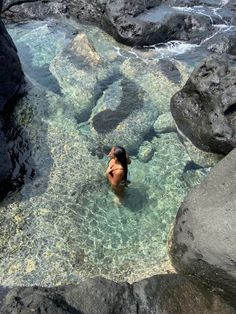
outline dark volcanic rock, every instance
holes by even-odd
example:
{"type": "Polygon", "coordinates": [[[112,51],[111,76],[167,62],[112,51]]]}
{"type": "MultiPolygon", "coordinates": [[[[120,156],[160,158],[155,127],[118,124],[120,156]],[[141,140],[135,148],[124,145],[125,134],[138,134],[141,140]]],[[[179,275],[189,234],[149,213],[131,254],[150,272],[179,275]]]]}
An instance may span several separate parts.
{"type": "Polygon", "coordinates": [[[75,17],[79,21],[93,23],[99,26],[104,30],[111,35],[118,41],[131,46],[141,46],[162,43],[172,40],[180,40],[189,41],[193,43],[199,43],[210,34],[214,31],[210,17],[205,15],[193,14],[186,12],[181,13],[177,12],[165,18],[161,23],[144,20],[140,14],[151,8],[159,6],[163,2],[160,0],[123,0],[119,1],[109,0],[94,0],[90,1],[80,0],[65,1],[67,0],[41,1],[37,0],[33,1],[29,0],[24,1],[9,0],[5,0],[3,6],[4,16],[8,18],[20,19],[25,18],[37,18],[41,19],[51,15],[59,15],[66,12],[69,16],[75,17]]]}
{"type": "Polygon", "coordinates": [[[230,0],[225,4],[225,8],[226,7],[232,10],[236,11],[236,1],[234,0],[230,0]]]}
{"type": "Polygon", "coordinates": [[[209,17],[203,15],[183,13],[177,13],[172,15],[168,18],[163,21],[161,29],[163,35],[165,35],[165,42],[172,40],[176,40],[189,41],[192,43],[200,43],[203,39],[214,31],[211,21],[209,17]]]}
{"type": "Polygon", "coordinates": [[[133,284],[133,290],[136,297],[139,311],[137,311],[138,313],[177,314],[175,313],[186,314],[200,314],[232,313],[236,313],[234,306],[232,307],[228,304],[217,294],[213,294],[196,279],[189,277],[176,274],[166,275],[159,275],[148,278],[133,284]]]}
{"type": "Polygon", "coordinates": [[[144,20],[139,16],[147,8],[160,5],[160,1],[154,1],[151,3],[141,1],[133,2],[122,0],[124,1],[108,1],[105,7],[104,13],[101,17],[101,26],[105,31],[113,36],[116,40],[131,46],[141,46],[166,42],[172,40],[184,40],[199,43],[206,35],[208,31],[208,35],[212,30],[211,19],[207,16],[184,13],[176,13],[164,19],[161,23],[144,20]]]}
{"type": "Polygon", "coordinates": [[[124,15],[128,15],[134,17],[143,12],[147,9],[157,6],[161,3],[161,0],[123,0],[119,1],[109,0],[92,0],[88,2],[87,0],[73,0],[68,3],[68,8],[71,15],[78,18],[81,21],[87,21],[94,22],[101,25],[101,20],[106,10],[113,12],[112,16],[115,14],[117,18],[124,15]]]}
{"type": "Polygon", "coordinates": [[[215,36],[207,41],[201,46],[206,47],[207,47],[207,49],[214,53],[222,54],[224,53],[228,53],[234,55],[236,55],[236,31],[232,31],[232,32],[225,33],[221,33],[215,36]]]}
{"type": "Polygon", "coordinates": [[[101,21],[101,19],[105,11],[105,7],[107,2],[107,0],[92,0],[88,2],[87,0],[81,0],[79,1],[75,0],[71,0],[68,4],[68,8],[70,16],[76,17],[79,21],[84,22],[92,22],[96,24],[100,25],[101,21]]]}
{"type": "Polygon", "coordinates": [[[17,52],[13,42],[7,32],[2,22],[0,20],[0,199],[2,199],[12,187],[12,183],[11,181],[13,168],[12,167],[12,163],[14,162],[14,158],[10,153],[10,149],[9,145],[11,141],[9,137],[9,133],[11,132],[12,126],[9,122],[9,117],[15,105],[17,96],[21,91],[24,80],[24,78],[17,52]]]}
{"type": "Polygon", "coordinates": [[[171,112],[180,130],[198,147],[203,150],[222,154],[226,154],[236,146],[236,92],[235,88],[236,80],[236,61],[234,56],[226,55],[221,56],[212,56],[205,60],[198,68],[194,70],[186,84],[181,91],[177,92],[171,99],[171,112]]]}
{"type": "Polygon", "coordinates": [[[3,131],[3,121],[0,121],[0,200],[3,199],[6,194],[11,188],[11,183],[12,165],[10,157],[8,150],[7,139],[4,132],[3,131]]]}
{"type": "Polygon", "coordinates": [[[23,80],[23,74],[21,68],[21,66],[14,43],[13,42],[7,32],[1,20],[0,23],[0,74],[1,72],[0,79],[0,112],[6,109],[6,105],[20,90],[22,86],[23,80]]]}
{"type": "Polygon", "coordinates": [[[164,39],[160,37],[159,30],[161,25],[157,23],[148,22],[139,20],[133,16],[129,14],[125,15],[121,13],[119,15],[112,10],[114,9],[108,6],[106,9],[106,13],[102,20],[102,27],[105,31],[111,35],[118,41],[128,45],[135,46],[140,46],[147,45],[159,42],[164,39]]]}
{"type": "Polygon", "coordinates": [[[233,295],[235,301],[236,291],[236,251],[235,247],[236,239],[236,231],[235,227],[236,215],[236,149],[230,153],[212,169],[206,180],[198,186],[194,188],[186,198],[180,208],[178,212],[172,238],[172,243],[170,251],[174,265],[179,272],[199,276],[204,280],[219,288],[228,290],[233,295]]]}
{"type": "Polygon", "coordinates": [[[116,40],[129,45],[142,46],[146,45],[162,43],[173,40],[179,40],[190,41],[193,43],[199,43],[205,36],[213,31],[210,18],[206,16],[194,14],[191,15],[187,13],[176,13],[167,17],[160,23],[143,20],[137,15],[137,11],[126,10],[126,7],[119,10],[113,4],[107,3],[106,10],[102,20],[101,26],[105,31],[113,36],[116,40]]]}
{"type": "Polygon", "coordinates": [[[67,8],[66,1],[62,0],[49,1],[31,0],[17,1],[19,0],[3,0],[2,17],[16,20],[29,19],[45,19],[45,17],[50,16],[59,15],[67,12],[67,8]]]}
{"type": "Polygon", "coordinates": [[[100,26],[117,40],[129,45],[140,45],[138,46],[155,42],[157,36],[154,34],[159,27],[157,24],[138,20],[136,18],[139,14],[144,12],[146,9],[151,8],[160,4],[162,0],[148,0],[144,1],[140,0],[130,0],[132,1],[124,0],[119,1],[109,0],[94,0],[87,3],[87,1],[82,0],[80,1],[73,1],[68,4],[68,8],[69,14],[83,22],[92,22],[100,26]]]}
{"type": "Polygon", "coordinates": [[[219,296],[212,293],[198,282],[198,280],[179,275],[162,275],[153,277],[141,281],[131,285],[127,283],[116,283],[100,277],[83,281],[78,285],[50,288],[39,288],[35,287],[23,288],[14,288],[6,296],[1,309],[1,314],[24,313],[42,313],[59,314],[63,313],[86,314],[111,314],[109,313],[132,314],[138,313],[147,314],[151,313],[160,314],[174,314],[178,313],[185,314],[214,314],[218,313],[231,314],[235,313],[234,308],[229,305],[219,296]]]}

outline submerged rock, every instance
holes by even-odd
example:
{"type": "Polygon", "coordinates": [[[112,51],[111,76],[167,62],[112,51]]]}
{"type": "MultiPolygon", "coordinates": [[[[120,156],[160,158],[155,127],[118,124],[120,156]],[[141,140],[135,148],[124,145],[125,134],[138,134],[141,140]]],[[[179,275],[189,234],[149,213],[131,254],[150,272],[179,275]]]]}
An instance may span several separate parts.
{"type": "Polygon", "coordinates": [[[139,149],[138,156],[139,160],[143,162],[148,162],[152,157],[154,153],[153,147],[152,146],[150,142],[146,141],[144,141],[140,147],[139,149]]]}
{"type": "Polygon", "coordinates": [[[185,148],[187,153],[193,162],[202,168],[206,168],[215,166],[224,156],[224,155],[213,153],[206,152],[201,150],[194,145],[193,144],[183,133],[178,130],[178,135],[185,148]]]}
{"type": "Polygon", "coordinates": [[[171,81],[176,84],[180,84],[182,79],[181,78],[181,74],[178,68],[174,63],[169,60],[165,59],[161,59],[159,60],[160,68],[161,72],[171,81]]]}
{"type": "MultiPolygon", "coordinates": [[[[98,146],[112,146],[116,143],[121,143],[131,153],[137,152],[144,139],[148,134],[153,132],[153,126],[159,114],[164,113],[169,111],[169,107],[170,95],[179,89],[179,84],[177,84],[167,77],[160,68],[160,64],[152,60],[142,60],[136,53],[134,57],[127,59],[122,63],[119,69],[120,73],[118,79],[114,77],[115,81],[106,86],[92,111],[88,123],[79,124],[79,129],[89,137],[96,141],[98,146]]],[[[187,73],[186,69],[177,62],[175,66],[178,72],[181,73],[181,78],[184,82],[187,73]]],[[[121,55],[127,51],[121,50],[121,55]]]]}
{"type": "MultiPolygon", "coordinates": [[[[191,169],[184,171],[183,176],[183,178],[189,187],[191,187],[191,188],[201,183],[211,169],[212,168],[202,168],[198,169],[198,168],[196,169],[191,169]]],[[[194,164],[192,168],[197,167],[199,166],[194,164]]],[[[191,165],[187,165],[189,164],[185,165],[191,167],[191,165]]]]}
{"type": "Polygon", "coordinates": [[[154,130],[158,133],[166,133],[175,132],[177,131],[176,127],[175,122],[170,112],[166,112],[168,113],[161,114],[158,118],[154,124],[154,130]]]}
{"type": "MultiPolygon", "coordinates": [[[[149,60],[146,62],[142,60],[137,57],[136,59],[126,59],[121,66],[121,71],[124,76],[135,81],[145,91],[144,98],[155,108],[156,106],[159,115],[163,113],[169,112],[169,103],[172,95],[186,82],[188,73],[186,68],[181,64],[177,62],[173,62],[171,66],[175,67],[179,74],[181,81],[177,83],[172,76],[167,75],[163,70],[162,63],[158,62],[154,60],[149,60]]],[[[156,114],[153,118],[157,117],[156,114]]]]}
{"type": "Polygon", "coordinates": [[[97,66],[100,63],[102,63],[102,59],[100,55],[96,52],[95,48],[91,42],[88,39],[86,35],[87,34],[81,33],[74,38],[71,44],[70,49],[74,52],[76,56],[79,56],[85,59],[89,64],[93,66],[97,66]]]}
{"type": "Polygon", "coordinates": [[[87,120],[93,107],[95,106],[96,102],[103,90],[106,81],[108,81],[115,74],[108,67],[110,66],[105,63],[94,47],[92,42],[83,33],[76,36],[75,38],[62,53],[56,56],[50,64],[50,70],[57,80],[61,88],[61,90],[68,102],[68,106],[73,109],[76,114],[75,118],[80,122],[87,120]]]}
{"type": "Polygon", "coordinates": [[[235,195],[236,183],[235,171],[236,165],[236,149],[230,153],[212,169],[205,181],[191,191],[182,204],[177,215],[170,250],[171,257],[175,267],[180,273],[191,274],[197,276],[217,287],[222,289],[226,289],[231,295],[235,294],[236,288],[235,262],[236,258],[235,246],[236,240],[236,232],[234,226],[235,219],[236,193],[235,195]]]}
{"type": "Polygon", "coordinates": [[[153,121],[157,110],[155,107],[151,108],[149,103],[145,100],[145,91],[133,80],[124,77],[107,87],[107,88],[103,93],[102,97],[98,99],[97,103],[92,112],[88,124],[84,125],[83,124],[79,125],[80,130],[85,133],[91,138],[96,141],[98,146],[108,146],[112,147],[115,143],[117,144],[121,143],[130,153],[136,151],[143,140],[143,136],[148,133],[152,126],[153,121]]]}
{"type": "Polygon", "coordinates": [[[205,151],[222,154],[226,154],[236,146],[236,95],[234,86],[236,82],[236,66],[235,57],[228,55],[222,56],[212,56],[205,60],[198,68],[194,70],[183,89],[175,94],[171,100],[171,111],[178,127],[196,146],[205,151]]]}

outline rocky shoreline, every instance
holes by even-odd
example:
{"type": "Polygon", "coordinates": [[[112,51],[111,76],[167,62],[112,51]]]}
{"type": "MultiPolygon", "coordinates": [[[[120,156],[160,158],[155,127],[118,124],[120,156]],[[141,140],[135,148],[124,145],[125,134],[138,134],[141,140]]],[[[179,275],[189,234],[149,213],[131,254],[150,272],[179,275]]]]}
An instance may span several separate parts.
{"type": "Polygon", "coordinates": [[[192,314],[206,313],[214,314],[218,313],[231,314],[235,313],[234,306],[216,291],[212,291],[195,278],[176,274],[177,275],[161,275],[152,277],[130,285],[127,283],[116,283],[100,277],[86,280],[75,286],[71,285],[51,288],[33,287],[22,287],[10,289],[8,288],[1,289],[2,302],[1,313],[5,314],[16,313],[28,313],[32,312],[41,313],[72,313],[76,314],[83,313],[89,314],[112,313],[134,314],[135,313],[167,313],[174,314],[179,313],[183,314],[194,313],[192,314]]]}
{"type": "MultiPolygon", "coordinates": [[[[2,287],[0,291],[1,313],[105,313],[213,313],[236,313],[235,293],[236,289],[236,259],[235,252],[236,234],[234,229],[236,201],[235,191],[236,185],[236,148],[235,67],[235,37],[233,36],[228,50],[224,56],[215,55],[206,60],[193,73],[183,89],[173,96],[171,103],[172,113],[178,128],[200,148],[207,151],[227,155],[213,169],[204,181],[190,192],[178,211],[170,242],[170,255],[178,274],[157,275],[132,284],[113,282],[100,277],[87,280],[75,285],[48,288],[38,287],[2,287]]],[[[211,30],[212,24],[205,18],[197,19],[193,16],[177,16],[163,24],[144,22],[137,17],[148,8],[159,6],[162,1],[141,1],[137,2],[121,1],[118,6],[114,1],[92,1],[89,5],[83,1],[73,1],[67,6],[63,2],[44,3],[40,1],[33,3],[24,3],[13,13],[9,11],[14,2],[3,2],[4,15],[23,17],[42,17],[47,11],[49,15],[67,12],[81,21],[96,23],[117,40],[126,44],[139,46],[176,39],[184,39],[193,42],[200,41],[211,30]],[[203,22],[203,34],[192,31],[203,22]]],[[[1,76],[0,87],[1,131],[0,135],[1,143],[0,175],[1,185],[6,185],[6,180],[12,180],[12,161],[8,153],[9,136],[6,132],[7,119],[15,100],[21,93],[24,82],[24,77],[15,47],[1,21],[0,28],[0,70],[1,76]]],[[[231,0],[227,5],[232,9],[236,8],[231,0]]],[[[0,191],[2,199],[9,191],[0,191]]]]}

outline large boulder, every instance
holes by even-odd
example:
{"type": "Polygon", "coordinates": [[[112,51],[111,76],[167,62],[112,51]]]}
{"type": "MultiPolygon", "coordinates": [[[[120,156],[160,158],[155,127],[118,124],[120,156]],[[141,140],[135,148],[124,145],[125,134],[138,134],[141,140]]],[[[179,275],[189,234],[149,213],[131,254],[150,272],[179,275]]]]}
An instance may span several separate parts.
{"type": "Polygon", "coordinates": [[[235,192],[236,186],[236,149],[230,153],[212,169],[206,180],[192,190],[186,198],[179,209],[174,227],[170,248],[170,252],[175,268],[180,272],[186,274],[191,274],[200,277],[205,281],[209,281],[213,285],[219,288],[228,290],[232,294],[236,294],[236,252],[235,248],[236,238],[236,231],[235,227],[236,215],[236,196],[235,192]]]}
{"type": "MultiPolygon", "coordinates": [[[[220,54],[227,53],[232,55],[236,55],[236,31],[233,27],[232,30],[228,32],[223,32],[216,35],[205,42],[204,42],[202,46],[207,48],[211,52],[220,54]]],[[[235,16],[235,20],[234,24],[236,24],[236,18],[235,16]]]]}
{"type": "Polygon", "coordinates": [[[19,2],[15,0],[5,0],[3,7],[4,16],[10,18],[18,19],[27,18],[38,18],[42,19],[51,15],[60,15],[64,13],[75,18],[79,21],[93,23],[99,26],[118,41],[131,46],[141,46],[162,43],[174,40],[180,40],[189,41],[192,43],[199,43],[213,32],[215,31],[212,22],[217,16],[210,17],[206,15],[196,14],[184,11],[180,12],[176,11],[171,13],[166,14],[163,20],[154,22],[143,17],[141,14],[154,7],[158,8],[162,3],[162,0],[130,1],[126,0],[119,1],[109,0],[94,0],[89,2],[82,0],[75,0],[68,2],[63,0],[44,2],[35,0],[31,1],[27,0],[19,2]]]}
{"type": "Polygon", "coordinates": [[[202,150],[222,154],[226,154],[236,146],[236,93],[235,89],[236,79],[236,64],[234,56],[226,55],[213,55],[204,61],[199,67],[195,69],[184,87],[171,98],[171,111],[179,129],[198,147],[202,150]]]}
{"type": "Polygon", "coordinates": [[[2,199],[12,187],[11,179],[12,179],[13,166],[15,159],[12,147],[12,141],[16,136],[16,132],[12,128],[11,122],[9,117],[15,104],[17,95],[20,94],[23,83],[23,74],[15,46],[12,40],[8,34],[1,20],[0,21],[0,199],[2,199]]]}
{"type": "Polygon", "coordinates": [[[57,16],[67,12],[67,8],[66,1],[62,0],[47,1],[33,0],[26,0],[22,1],[12,0],[3,0],[2,17],[16,20],[29,19],[29,18],[34,19],[43,19],[47,16],[57,16]]]}
{"type": "Polygon", "coordinates": [[[133,46],[141,46],[167,42],[173,40],[181,40],[190,41],[194,43],[200,43],[201,40],[206,37],[206,34],[213,31],[213,27],[210,18],[206,16],[194,14],[189,14],[185,12],[177,12],[168,15],[161,21],[153,22],[143,18],[138,14],[142,12],[134,12],[126,6],[119,7],[110,1],[106,6],[106,10],[102,20],[102,24],[101,25],[104,30],[110,34],[118,41],[133,46]]]}
{"type": "Polygon", "coordinates": [[[18,57],[16,48],[11,38],[8,34],[2,21],[0,19],[0,74],[1,72],[0,79],[0,112],[6,109],[6,106],[12,99],[20,90],[22,86],[23,80],[23,74],[20,62],[18,57]]]}
{"type": "Polygon", "coordinates": [[[210,18],[204,15],[190,14],[186,12],[176,12],[172,14],[167,14],[163,21],[152,22],[152,21],[142,17],[142,13],[151,8],[156,7],[158,8],[162,1],[158,0],[148,1],[131,1],[123,0],[118,2],[110,0],[108,1],[94,1],[89,4],[84,4],[83,1],[73,2],[69,5],[68,10],[72,16],[75,16],[78,20],[94,22],[104,29],[108,33],[114,37],[118,41],[133,46],[140,46],[166,42],[172,40],[189,40],[192,42],[200,42],[207,34],[213,30],[210,18]]]}
{"type": "Polygon", "coordinates": [[[20,313],[29,313],[33,312],[40,313],[60,314],[64,313],[105,314],[113,313],[130,314],[139,313],[174,314],[178,313],[185,314],[197,314],[201,313],[208,314],[222,313],[227,314],[232,314],[236,312],[233,307],[225,302],[220,296],[211,292],[196,280],[180,275],[162,275],[143,280],[132,285],[125,283],[116,283],[100,277],[86,280],[77,285],[64,286],[51,288],[33,287],[21,287],[10,289],[1,289],[0,300],[2,301],[1,314],[20,313]]]}

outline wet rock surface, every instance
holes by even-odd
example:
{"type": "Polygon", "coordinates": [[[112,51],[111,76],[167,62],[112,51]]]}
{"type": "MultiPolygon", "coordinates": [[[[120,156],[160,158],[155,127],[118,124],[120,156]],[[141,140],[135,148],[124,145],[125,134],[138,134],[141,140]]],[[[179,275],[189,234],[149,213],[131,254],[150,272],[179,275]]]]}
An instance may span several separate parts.
{"type": "Polygon", "coordinates": [[[235,259],[236,261],[235,248],[236,234],[234,226],[235,216],[236,197],[235,193],[236,183],[235,171],[236,163],[236,151],[235,149],[230,153],[212,169],[205,181],[191,191],[179,209],[177,216],[172,239],[172,243],[170,251],[174,265],[179,272],[195,275],[217,287],[226,290],[233,295],[236,290],[235,259]]]}
{"type": "Polygon", "coordinates": [[[182,90],[174,95],[171,100],[171,111],[177,125],[180,130],[198,147],[203,150],[216,153],[226,154],[236,146],[236,109],[235,79],[236,63],[234,57],[229,55],[215,56],[208,57],[198,68],[194,70],[186,84],[182,90]]]}
{"type": "Polygon", "coordinates": [[[104,13],[101,17],[101,21],[100,25],[103,29],[114,37],[118,41],[133,46],[140,46],[161,43],[173,40],[185,40],[193,42],[200,42],[203,37],[207,34],[205,33],[213,30],[210,19],[209,17],[197,15],[176,12],[176,13],[166,17],[162,22],[154,22],[142,19],[141,14],[148,8],[160,5],[160,1],[153,2],[151,6],[141,1],[138,3],[134,3],[127,1],[122,1],[118,4],[112,1],[108,1],[104,9],[104,13]]]}
{"type": "MultiPolygon", "coordinates": [[[[11,190],[14,189],[14,183],[12,181],[14,178],[19,177],[19,173],[23,169],[15,169],[15,173],[13,173],[14,165],[19,162],[16,155],[17,151],[13,152],[12,145],[13,141],[17,138],[17,132],[14,128],[14,123],[11,117],[15,104],[16,104],[18,95],[22,92],[22,89],[24,78],[16,48],[11,38],[7,32],[4,25],[0,19],[0,93],[0,200],[11,190]]],[[[15,185],[17,185],[16,181],[15,185]]]]}
{"type": "Polygon", "coordinates": [[[0,297],[2,302],[1,314],[20,313],[27,313],[31,312],[57,314],[66,313],[83,314],[118,313],[129,314],[138,313],[161,313],[174,314],[176,313],[187,314],[191,313],[196,314],[202,313],[207,314],[213,314],[218,313],[231,314],[235,313],[234,308],[225,302],[223,298],[218,295],[211,292],[195,279],[179,275],[165,275],[161,276],[156,276],[143,280],[132,285],[125,283],[116,283],[99,277],[81,282],[79,285],[64,286],[52,288],[32,287],[20,287],[11,289],[10,291],[2,289],[0,297]]]}
{"type": "Polygon", "coordinates": [[[20,21],[26,19],[43,19],[47,16],[56,16],[67,13],[66,1],[61,0],[51,1],[46,2],[39,0],[29,0],[24,1],[10,0],[3,0],[2,14],[3,18],[12,19],[16,21],[20,21]]]}
{"type": "MultiPolygon", "coordinates": [[[[219,34],[210,39],[203,44],[203,46],[207,47],[207,48],[211,53],[215,53],[220,54],[227,53],[232,55],[236,55],[236,31],[234,30],[230,31],[232,32],[227,33],[219,34]]],[[[232,20],[232,24],[233,22],[236,26],[236,19],[234,23],[232,20]]]]}
{"type": "Polygon", "coordinates": [[[131,46],[140,46],[163,43],[173,40],[180,40],[189,41],[192,43],[199,43],[207,36],[215,30],[211,22],[218,17],[211,18],[210,16],[185,12],[177,12],[167,15],[162,22],[154,22],[143,19],[141,14],[152,8],[158,7],[162,4],[162,0],[138,1],[130,1],[124,0],[120,1],[102,0],[92,1],[88,3],[84,0],[68,2],[62,0],[46,2],[38,1],[18,3],[9,0],[4,2],[3,8],[5,17],[18,19],[27,18],[37,18],[41,19],[46,16],[66,14],[75,18],[79,21],[93,23],[99,26],[118,41],[131,46]]]}
{"type": "Polygon", "coordinates": [[[8,110],[6,107],[7,103],[19,92],[22,86],[23,80],[23,74],[20,63],[17,53],[16,48],[11,38],[8,34],[2,21],[0,19],[0,71],[1,75],[0,80],[0,111],[8,110]]]}

